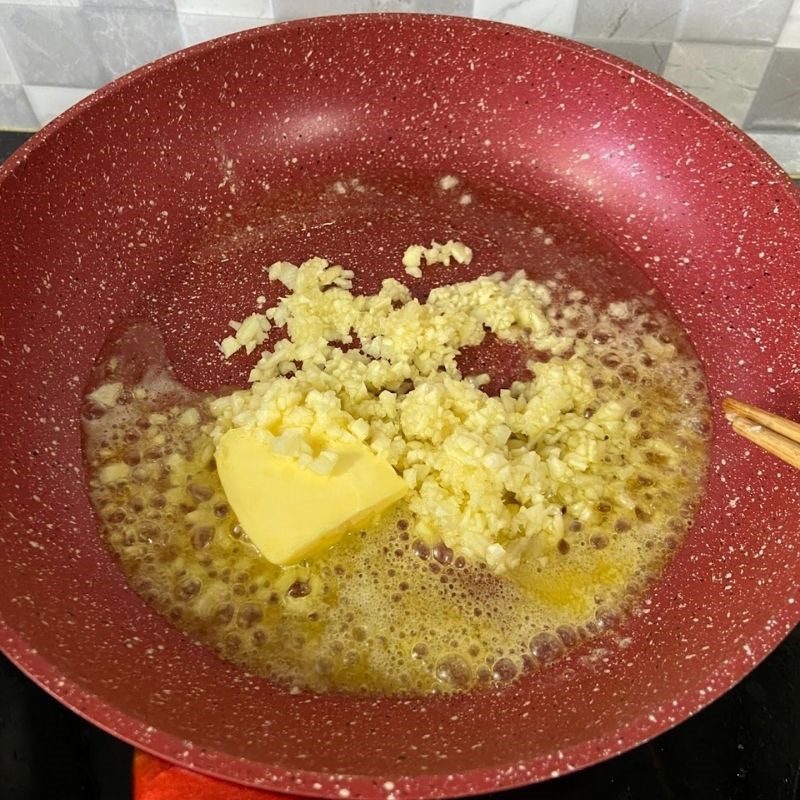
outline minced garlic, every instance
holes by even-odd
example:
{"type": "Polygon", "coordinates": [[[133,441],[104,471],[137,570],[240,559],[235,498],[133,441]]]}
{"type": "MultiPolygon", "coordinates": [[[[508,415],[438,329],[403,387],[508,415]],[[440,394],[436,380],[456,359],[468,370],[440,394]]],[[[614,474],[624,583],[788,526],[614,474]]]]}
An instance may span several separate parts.
{"type": "MultiPolygon", "coordinates": [[[[291,291],[263,315],[274,326],[285,326],[287,336],[263,354],[250,376],[251,388],[216,399],[211,405],[216,421],[211,435],[217,441],[232,427],[262,429],[310,462],[312,454],[303,452],[303,443],[323,435],[333,441],[362,441],[396,470],[410,487],[407,501],[417,536],[431,543],[442,541],[464,558],[484,563],[497,574],[513,569],[524,558],[535,559],[551,553],[564,534],[563,515],[589,523],[595,502],[612,494],[620,509],[631,506],[625,485],[633,466],[620,466],[641,428],[620,400],[599,403],[586,362],[580,356],[581,340],[553,333],[546,311],[551,299],[548,289],[518,273],[509,278],[497,274],[433,289],[423,304],[395,279],[385,279],[377,295],[352,295],[352,273],[314,257],[299,266],[279,261],[268,269],[270,279],[280,281],[291,291]],[[521,342],[551,358],[528,363],[532,377],[490,397],[479,388],[489,376],[462,376],[457,360],[460,349],[481,344],[488,330],[501,340],[521,342]]],[[[648,341],[644,346],[658,357],[671,358],[668,346],[659,351],[648,341]]]]}
{"type": "Polygon", "coordinates": [[[254,313],[247,317],[242,322],[232,321],[228,324],[236,333],[232,336],[225,337],[218,346],[226,359],[242,348],[249,354],[259,345],[263,343],[271,326],[264,314],[254,313]]]}
{"type": "Polygon", "coordinates": [[[413,245],[408,247],[403,256],[402,260],[406,273],[414,277],[422,277],[421,266],[423,259],[428,266],[438,263],[449,267],[451,258],[459,264],[467,264],[471,263],[473,255],[472,249],[460,241],[449,240],[444,245],[433,241],[429,249],[421,245],[413,245]]]}

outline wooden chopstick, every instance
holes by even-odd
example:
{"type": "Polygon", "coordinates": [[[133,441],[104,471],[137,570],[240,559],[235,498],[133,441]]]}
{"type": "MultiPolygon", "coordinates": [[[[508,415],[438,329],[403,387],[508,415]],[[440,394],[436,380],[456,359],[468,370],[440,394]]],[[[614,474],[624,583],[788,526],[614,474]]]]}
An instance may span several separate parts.
{"type": "Polygon", "coordinates": [[[800,424],[732,398],[724,398],[723,409],[735,432],[794,467],[800,469],[800,424]]]}

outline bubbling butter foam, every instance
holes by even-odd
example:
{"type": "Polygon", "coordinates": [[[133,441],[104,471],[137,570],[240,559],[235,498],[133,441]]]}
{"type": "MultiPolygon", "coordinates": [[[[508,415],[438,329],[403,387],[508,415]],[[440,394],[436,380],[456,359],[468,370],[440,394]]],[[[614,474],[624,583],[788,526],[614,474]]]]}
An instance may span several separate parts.
{"type": "MultiPolygon", "coordinates": [[[[687,529],[705,476],[708,407],[701,369],[676,322],[650,302],[629,301],[596,310],[581,291],[498,277],[418,303],[398,284],[390,286],[391,297],[359,299],[350,295],[349,277],[337,271],[336,284],[317,294],[311,281],[304,298],[314,295],[319,305],[303,321],[287,299],[268,324],[286,325],[290,338],[262,358],[249,391],[213,398],[192,395],[173,380],[162,353],[132,378],[128,366],[132,341],[152,339],[152,332],[135,327],[97,371],[102,377],[87,398],[84,426],[91,494],[105,535],[135,589],[179,628],[252,672],[308,689],[384,693],[457,691],[508,682],[537,665],[557,659],[566,648],[616,622],[658,572],[687,529]],[[308,417],[306,399],[312,391],[334,392],[340,403],[329,419],[391,461],[413,489],[405,501],[366,530],[355,530],[318,558],[282,569],[259,557],[229,508],[213,464],[215,441],[229,427],[254,425],[266,407],[272,426],[308,417]],[[493,433],[492,448],[510,461],[537,464],[537,484],[485,482],[472,467],[434,461],[436,426],[402,425],[403,406],[412,407],[414,391],[444,384],[462,385],[476,412],[505,405],[509,413],[478,425],[462,412],[462,428],[447,435],[493,433]],[[462,376],[458,359],[465,347],[480,347],[488,332],[530,348],[530,373],[492,397],[479,390],[492,376],[462,376]],[[384,341],[404,318],[410,332],[417,331],[411,308],[394,321],[390,315],[413,302],[427,324],[442,315],[434,358],[400,338],[384,341]],[[509,519],[526,521],[512,537],[500,531],[475,540],[462,534],[499,502],[509,519]],[[334,382],[346,361],[372,374],[354,396],[334,382]],[[372,353],[338,347],[329,327],[337,315],[372,353]],[[540,378],[553,370],[567,376],[566,400],[544,401],[552,382],[540,378]],[[317,350],[296,358],[315,325],[330,335],[317,350]],[[369,318],[324,305],[336,301],[352,304],[369,318]],[[459,497],[450,516],[434,516],[434,509],[459,497]],[[473,515],[462,503],[485,492],[473,515]],[[275,416],[276,386],[284,387],[281,413],[275,416]],[[546,515],[523,513],[545,502],[546,515]],[[409,464],[413,448],[428,454],[409,464]],[[423,467],[436,464],[440,478],[423,467]]],[[[316,263],[317,287],[328,265],[316,263]]]]}

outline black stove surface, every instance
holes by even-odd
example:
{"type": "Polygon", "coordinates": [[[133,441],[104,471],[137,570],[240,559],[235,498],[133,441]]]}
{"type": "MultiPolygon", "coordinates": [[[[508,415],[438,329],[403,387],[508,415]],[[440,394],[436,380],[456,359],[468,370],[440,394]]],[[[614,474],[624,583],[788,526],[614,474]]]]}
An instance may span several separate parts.
{"type": "MultiPolygon", "coordinates": [[[[774,653],[735,688],[689,720],[652,741],[610,761],[547,783],[491,795],[504,800],[696,800],[800,800],[800,626],[774,653]]],[[[131,797],[131,764],[133,749],[90,724],[60,705],[0,655],[0,800],[126,800],[131,797]]],[[[5,158],[31,134],[0,132],[0,160],[5,158]]]]}

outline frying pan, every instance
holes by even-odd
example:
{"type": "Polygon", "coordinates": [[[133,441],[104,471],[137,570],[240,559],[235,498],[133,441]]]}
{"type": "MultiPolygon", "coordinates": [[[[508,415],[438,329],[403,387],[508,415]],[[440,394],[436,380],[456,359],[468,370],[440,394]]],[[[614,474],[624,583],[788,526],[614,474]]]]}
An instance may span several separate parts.
{"type": "Polygon", "coordinates": [[[242,381],[248,365],[222,366],[212,344],[227,320],[250,312],[264,285],[260,267],[274,259],[323,255],[353,267],[365,288],[390,272],[407,244],[457,232],[476,245],[475,274],[523,264],[530,272],[578,264],[576,276],[603,288],[614,285],[613,263],[629,262],[661,291],[690,335],[705,368],[714,409],[728,392],[789,417],[798,413],[800,203],[786,176],[761,150],[707,107],[645,71],[572,42],[507,26],[456,18],[372,15],[299,21],[240,34],[180,52],[110,84],[47,127],[0,169],[0,253],[2,257],[2,489],[0,642],[5,653],[48,691],[92,721],[137,746],[192,768],[257,786],[332,797],[455,796],[542,780],[617,754],[678,723],[726,690],[766,656],[800,619],[799,475],[736,440],[716,412],[705,496],[684,544],[622,632],[608,632],[501,691],[417,699],[294,694],[223,662],[157,617],[128,586],[97,532],[85,489],[79,421],[82,390],[108,332],[125,319],[146,317],[158,323],[178,377],[203,390],[242,381]],[[463,214],[442,198],[435,181],[444,173],[460,177],[476,198],[463,214]],[[529,223],[536,218],[553,234],[548,251],[533,240],[529,223]],[[346,187],[338,202],[328,189],[338,180],[346,187]]]}

